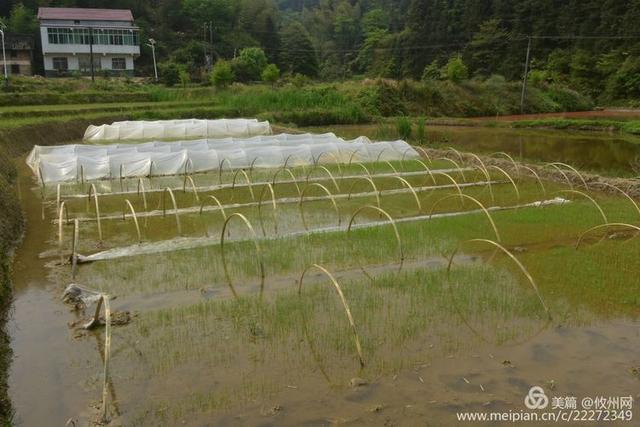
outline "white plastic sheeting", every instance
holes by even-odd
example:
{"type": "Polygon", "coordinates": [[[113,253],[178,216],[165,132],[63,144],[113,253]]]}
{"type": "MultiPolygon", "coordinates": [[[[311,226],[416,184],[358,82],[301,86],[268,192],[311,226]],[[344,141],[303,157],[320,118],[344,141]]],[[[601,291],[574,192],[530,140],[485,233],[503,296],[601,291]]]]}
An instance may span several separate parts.
{"type": "Polygon", "coordinates": [[[127,121],[115,122],[98,126],[91,125],[86,129],[83,139],[87,141],[126,140],[170,139],[216,138],[237,137],[250,137],[260,135],[270,135],[272,131],[268,121],[260,122],[256,119],[226,119],[208,120],[187,119],[183,120],[137,121],[127,121]]]}
{"type": "Polygon", "coordinates": [[[259,167],[264,168],[287,167],[320,163],[346,163],[351,160],[365,162],[419,158],[418,154],[410,145],[403,141],[372,142],[364,136],[348,142],[332,133],[322,134],[285,134],[244,138],[207,139],[172,142],[150,142],[135,144],[35,146],[27,159],[27,163],[43,183],[128,177],[170,175],[228,169],[259,167]]]}

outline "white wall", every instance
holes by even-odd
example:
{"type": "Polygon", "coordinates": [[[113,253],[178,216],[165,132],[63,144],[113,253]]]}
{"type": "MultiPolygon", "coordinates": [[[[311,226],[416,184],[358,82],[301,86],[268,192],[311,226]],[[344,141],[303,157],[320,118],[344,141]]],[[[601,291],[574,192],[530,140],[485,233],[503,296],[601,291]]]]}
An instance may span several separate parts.
{"type": "MultiPolygon", "coordinates": [[[[79,70],[79,60],[78,56],[69,54],[48,54],[44,56],[44,62],[45,70],[54,70],[53,65],[53,57],[66,57],[68,62],[68,70],[70,71],[79,70]]],[[[118,55],[94,55],[95,59],[100,61],[101,70],[112,70],[112,58],[117,57],[124,57],[126,62],[126,70],[130,71],[134,70],[134,59],[132,56],[118,55]]]]}

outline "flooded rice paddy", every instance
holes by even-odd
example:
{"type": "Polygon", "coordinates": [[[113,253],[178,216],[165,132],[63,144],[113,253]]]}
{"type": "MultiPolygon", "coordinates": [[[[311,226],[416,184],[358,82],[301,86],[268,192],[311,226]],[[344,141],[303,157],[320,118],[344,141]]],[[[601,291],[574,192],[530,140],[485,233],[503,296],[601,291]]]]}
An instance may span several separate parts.
{"type": "Polygon", "coordinates": [[[101,418],[105,328],[88,331],[77,326],[94,312],[74,309],[60,299],[70,282],[110,295],[112,312],[125,321],[112,323],[107,398],[107,419],[111,425],[363,425],[455,425],[458,411],[521,411],[527,390],[537,384],[555,396],[638,396],[640,360],[640,282],[640,241],[629,227],[599,229],[585,236],[579,249],[575,244],[587,229],[606,223],[639,224],[640,212],[629,199],[549,181],[541,182],[528,174],[425,158],[415,161],[289,169],[291,174],[261,169],[246,171],[250,179],[234,182],[234,171],[192,175],[193,184],[183,177],[159,177],[95,182],[96,198],[87,182],[41,188],[21,165],[20,193],[28,223],[26,238],[16,256],[14,317],[10,323],[14,353],[10,384],[18,425],[90,425],[101,418]],[[121,252],[72,267],[70,260],[121,252]]]}
{"type": "MultiPolygon", "coordinates": [[[[640,137],[613,132],[564,131],[540,129],[516,129],[497,127],[459,126],[426,126],[426,144],[435,147],[453,146],[460,150],[486,154],[505,151],[520,161],[539,162],[562,162],[570,164],[581,170],[603,175],[640,177],[640,137]]],[[[337,134],[347,138],[357,135],[364,135],[374,138],[391,130],[376,125],[342,125],[329,128],[337,134]]],[[[323,132],[328,129],[324,127],[310,127],[305,130],[313,132],[323,132]]]]}

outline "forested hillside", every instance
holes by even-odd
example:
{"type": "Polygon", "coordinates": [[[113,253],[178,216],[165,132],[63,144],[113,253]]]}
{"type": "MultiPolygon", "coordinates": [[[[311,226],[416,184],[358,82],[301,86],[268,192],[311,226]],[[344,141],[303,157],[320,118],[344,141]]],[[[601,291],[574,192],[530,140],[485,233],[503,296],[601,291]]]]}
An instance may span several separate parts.
{"type": "MultiPolygon", "coordinates": [[[[504,76],[508,81],[522,78],[528,42],[531,48],[531,79],[533,83],[558,82],[602,99],[628,99],[640,96],[640,31],[636,28],[640,19],[640,0],[254,0],[21,0],[4,0],[0,6],[0,13],[12,32],[35,32],[35,13],[38,6],[61,6],[131,8],[142,31],[142,41],[151,36],[158,41],[160,59],[163,64],[174,63],[188,73],[191,81],[202,79],[206,52],[213,50],[213,59],[229,59],[238,55],[242,48],[257,46],[263,49],[269,62],[275,62],[283,73],[299,73],[325,80],[345,79],[354,76],[425,79],[440,79],[453,67],[459,78],[484,78],[494,75],[504,76]],[[206,24],[212,22],[212,32],[206,24]]],[[[138,66],[141,73],[149,75],[150,55],[145,45],[138,66]]],[[[257,78],[248,72],[241,80],[257,78]]]]}

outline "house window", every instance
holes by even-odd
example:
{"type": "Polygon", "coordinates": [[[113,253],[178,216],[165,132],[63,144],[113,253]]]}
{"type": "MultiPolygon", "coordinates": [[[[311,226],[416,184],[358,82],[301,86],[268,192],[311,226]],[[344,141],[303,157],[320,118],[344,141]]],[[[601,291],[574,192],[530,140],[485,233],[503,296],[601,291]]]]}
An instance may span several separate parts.
{"type": "Polygon", "coordinates": [[[115,70],[126,70],[126,59],[124,58],[112,58],[112,69],[115,70]]]}
{"type": "Polygon", "coordinates": [[[59,71],[67,71],[68,69],[68,61],[66,57],[55,57],[53,58],[52,59],[53,65],[53,69],[59,71]]]}
{"type": "Polygon", "coordinates": [[[87,45],[91,43],[91,32],[93,32],[93,44],[102,45],[122,45],[137,46],[139,43],[139,37],[137,31],[131,30],[110,29],[92,28],[94,29],[84,28],[61,28],[54,27],[47,28],[48,36],[48,40],[50,44],[80,44],[87,45]]]}
{"type": "MultiPolygon", "coordinates": [[[[90,55],[78,55],[79,71],[83,73],[89,73],[91,70],[91,59],[90,55]]],[[[93,61],[94,67],[94,71],[101,69],[101,62],[99,57],[94,56],[93,61]]]]}

